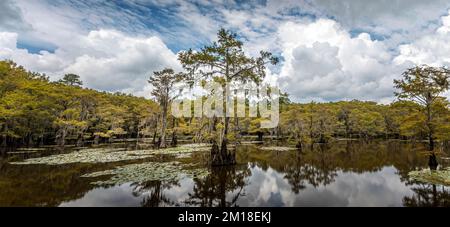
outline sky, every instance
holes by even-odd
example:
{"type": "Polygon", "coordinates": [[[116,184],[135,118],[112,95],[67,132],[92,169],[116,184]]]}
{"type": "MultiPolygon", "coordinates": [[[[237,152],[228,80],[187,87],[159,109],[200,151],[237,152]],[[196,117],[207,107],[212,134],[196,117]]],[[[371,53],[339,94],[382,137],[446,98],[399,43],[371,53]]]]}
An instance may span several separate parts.
{"type": "Polygon", "coordinates": [[[394,100],[393,80],[399,78],[404,70],[415,65],[450,66],[450,0],[380,0],[376,1],[344,0],[337,1],[331,0],[255,0],[251,1],[237,0],[110,0],[0,0],[0,60],[12,60],[30,70],[47,74],[53,80],[57,80],[67,73],[79,74],[86,87],[105,91],[130,93],[139,96],[150,97],[151,86],[146,82],[153,72],[169,67],[178,71],[183,70],[176,58],[179,52],[190,48],[198,49],[213,42],[219,29],[225,28],[237,33],[244,44],[244,51],[251,56],[257,56],[260,50],[271,51],[282,60],[278,66],[268,68],[267,81],[277,84],[283,91],[288,92],[293,101],[302,102],[317,101],[322,102],[357,99],[388,103],[394,100]]]}

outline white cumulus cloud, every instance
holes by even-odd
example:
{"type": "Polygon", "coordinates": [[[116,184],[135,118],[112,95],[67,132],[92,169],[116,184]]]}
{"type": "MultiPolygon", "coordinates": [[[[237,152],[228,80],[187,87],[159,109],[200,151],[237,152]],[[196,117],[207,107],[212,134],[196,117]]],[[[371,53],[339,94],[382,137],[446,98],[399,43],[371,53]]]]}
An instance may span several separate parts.
{"type": "Polygon", "coordinates": [[[9,59],[14,61],[30,70],[46,73],[53,79],[57,79],[66,73],[74,73],[79,75],[87,87],[108,91],[119,91],[142,96],[148,96],[150,88],[146,81],[153,71],[161,70],[166,67],[171,67],[179,71],[180,67],[176,56],[157,36],[149,37],[131,37],[114,30],[99,30],[91,31],[87,36],[81,36],[67,45],[59,47],[54,53],[42,51],[38,54],[33,54],[24,49],[17,48],[17,39],[18,35],[16,33],[4,32],[0,32],[0,59],[9,59]]]}
{"type": "Polygon", "coordinates": [[[338,4],[331,1],[271,1],[237,3],[233,1],[196,2],[175,0],[169,1],[123,1],[128,7],[126,11],[113,2],[106,3],[85,1],[45,1],[5,0],[0,5],[0,59],[11,59],[31,70],[46,73],[56,80],[66,73],[77,73],[83,78],[86,87],[110,91],[121,91],[147,97],[151,88],[146,81],[153,71],[168,67],[181,70],[174,51],[206,45],[215,39],[215,33],[221,27],[232,29],[245,42],[244,51],[251,56],[256,56],[260,50],[267,50],[283,57],[279,66],[269,67],[266,82],[277,83],[296,101],[328,101],[357,99],[387,102],[393,100],[393,79],[400,77],[402,71],[415,64],[450,65],[450,2],[443,0],[427,2],[419,0],[408,0],[361,2],[357,0],[344,0],[338,4]],[[150,14],[157,8],[156,12],[164,13],[164,20],[157,14],[150,14]]]}
{"type": "Polygon", "coordinates": [[[392,56],[388,48],[383,42],[372,40],[369,34],[363,32],[354,38],[334,20],[326,19],[320,19],[312,23],[298,23],[286,22],[277,32],[282,44],[282,55],[285,61],[280,74],[280,85],[300,101],[314,100],[318,101],[348,99],[382,100],[392,97],[392,81],[396,74],[396,71],[391,64],[392,56]]]}
{"type": "Polygon", "coordinates": [[[426,35],[415,41],[411,43],[399,46],[400,54],[393,60],[398,64],[408,62],[414,64],[427,64],[435,66],[450,66],[450,10],[449,15],[441,17],[442,24],[436,31],[430,34],[426,35]]]}

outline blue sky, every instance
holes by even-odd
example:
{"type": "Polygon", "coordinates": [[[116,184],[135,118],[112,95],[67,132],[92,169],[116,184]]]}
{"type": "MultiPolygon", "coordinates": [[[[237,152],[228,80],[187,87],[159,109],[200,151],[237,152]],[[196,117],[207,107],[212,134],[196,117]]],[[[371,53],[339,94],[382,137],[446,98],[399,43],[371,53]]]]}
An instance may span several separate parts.
{"type": "Polygon", "coordinates": [[[0,5],[0,59],[11,59],[32,70],[46,73],[53,79],[58,79],[65,73],[78,73],[87,87],[110,91],[120,91],[148,97],[151,87],[145,82],[152,72],[167,67],[182,70],[176,58],[177,53],[190,48],[197,49],[213,41],[217,30],[222,27],[233,30],[245,42],[245,51],[250,55],[255,55],[261,50],[272,51],[283,59],[279,66],[269,69],[267,81],[277,84],[297,101],[328,101],[358,99],[388,102],[393,98],[392,80],[398,77],[405,68],[417,64],[445,65],[450,64],[450,19],[449,14],[450,2],[442,0],[425,1],[417,0],[390,0],[370,1],[348,0],[301,0],[293,1],[257,0],[253,1],[233,0],[125,0],[121,1],[79,0],[1,0],[0,5]]]}

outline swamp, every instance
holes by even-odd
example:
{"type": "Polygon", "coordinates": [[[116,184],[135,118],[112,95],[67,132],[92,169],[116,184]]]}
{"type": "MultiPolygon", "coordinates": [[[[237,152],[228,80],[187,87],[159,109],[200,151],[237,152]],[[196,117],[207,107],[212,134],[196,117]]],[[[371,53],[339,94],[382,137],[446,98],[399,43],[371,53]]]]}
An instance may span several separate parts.
{"type": "MultiPolygon", "coordinates": [[[[320,144],[298,151],[295,146],[285,147],[275,141],[266,141],[262,144],[243,143],[236,148],[237,165],[232,166],[208,167],[208,145],[200,144],[180,145],[178,149],[154,150],[141,143],[128,142],[103,145],[93,148],[71,148],[55,151],[56,147],[48,147],[44,149],[23,149],[23,153],[5,154],[0,161],[0,206],[138,206],[149,207],[172,206],[262,206],[270,207],[293,206],[450,206],[450,188],[448,182],[428,182],[410,173],[428,168],[428,162],[425,144],[397,140],[368,142],[353,140],[343,140],[327,144],[320,144]]],[[[450,167],[450,152],[444,150],[437,155],[443,169],[450,167]]]]}
{"type": "MultiPolygon", "coordinates": [[[[392,10],[359,18],[364,24],[345,21],[333,11],[349,14],[383,9],[371,1],[355,4],[345,3],[345,8],[328,11],[314,4],[327,1],[297,1],[308,3],[299,7],[266,1],[215,1],[166,1],[113,1],[32,1],[0,0],[0,207],[344,207],[450,207],[450,6],[448,2],[423,10],[434,3],[418,3],[392,4],[392,10]],[[268,5],[281,7],[268,11],[268,5]],[[21,20],[28,22],[15,28],[21,20]],[[398,19],[407,14],[408,20],[398,19]]],[[[354,14],[342,17],[357,19],[354,14]]]]}

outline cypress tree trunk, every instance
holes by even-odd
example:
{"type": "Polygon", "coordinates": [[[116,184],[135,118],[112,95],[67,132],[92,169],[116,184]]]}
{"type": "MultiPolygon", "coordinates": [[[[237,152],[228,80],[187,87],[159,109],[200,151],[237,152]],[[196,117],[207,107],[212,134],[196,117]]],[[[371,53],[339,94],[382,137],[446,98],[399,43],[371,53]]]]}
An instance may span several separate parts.
{"type": "Polygon", "coordinates": [[[176,147],[178,143],[177,136],[176,132],[174,130],[172,137],[171,146],[176,147]]]}
{"type": "Polygon", "coordinates": [[[430,170],[436,170],[438,166],[438,164],[436,156],[434,152],[430,154],[429,159],[428,165],[429,165],[430,170]]]}
{"type": "Polygon", "coordinates": [[[212,146],[211,153],[211,163],[213,166],[217,166],[221,165],[222,161],[222,158],[220,150],[218,144],[214,141],[212,146]]]}
{"type": "Polygon", "coordinates": [[[79,147],[83,146],[83,137],[82,133],[78,135],[77,144],[78,148],[79,147]]]}
{"type": "Polygon", "coordinates": [[[432,133],[430,132],[428,136],[429,142],[429,151],[433,151],[434,150],[435,144],[432,133]]]}
{"type": "Polygon", "coordinates": [[[237,113],[234,119],[235,128],[234,126],[235,138],[235,145],[239,144],[240,142],[240,137],[239,130],[240,132],[239,124],[239,120],[237,116],[237,113]]]}
{"type": "Polygon", "coordinates": [[[432,124],[431,101],[426,107],[427,115],[427,122],[428,134],[429,146],[429,150],[431,153],[429,157],[429,162],[428,162],[430,170],[436,170],[438,166],[439,165],[435,154],[434,151],[435,144],[434,139],[434,132],[432,124]]]}
{"type": "MultiPolygon", "coordinates": [[[[227,116],[227,90],[226,85],[223,85],[223,108],[225,116],[224,117],[224,124],[223,133],[219,137],[220,142],[219,146],[214,140],[213,145],[211,152],[211,164],[214,166],[235,165],[236,163],[235,152],[229,152],[227,148],[228,140],[227,138],[230,120],[230,117],[227,116]],[[220,149],[219,147],[220,144],[220,149]]],[[[226,71],[227,78],[227,82],[229,81],[228,76],[228,67],[226,71]]],[[[214,132],[215,130],[215,126],[216,122],[214,119],[214,132]]]]}
{"type": "MultiPolygon", "coordinates": [[[[236,164],[235,152],[229,152],[227,148],[228,139],[227,139],[230,120],[230,116],[227,116],[228,112],[227,100],[228,100],[230,92],[227,87],[227,84],[223,84],[222,87],[223,89],[222,94],[223,100],[224,122],[224,127],[223,132],[220,137],[220,149],[216,143],[216,142],[213,143],[213,147],[211,151],[212,165],[215,166],[232,165],[236,164]],[[216,153],[217,150],[220,150],[219,154],[216,153]]],[[[230,66],[228,62],[225,67],[225,82],[228,83],[231,81],[230,74],[230,66]]],[[[228,59],[229,53],[227,49],[225,55],[228,59]]]]}
{"type": "Polygon", "coordinates": [[[155,123],[155,129],[153,137],[153,141],[152,141],[155,146],[157,145],[156,137],[157,137],[158,122],[158,118],[155,123]]]}
{"type": "Polygon", "coordinates": [[[58,145],[59,146],[64,147],[65,145],[66,139],[65,139],[67,134],[67,130],[66,127],[62,127],[59,131],[58,134],[57,141],[56,141],[58,145]]]}
{"type": "Polygon", "coordinates": [[[177,120],[174,116],[173,118],[172,125],[173,125],[172,130],[173,128],[172,133],[172,137],[171,146],[176,147],[177,145],[177,134],[176,130],[177,124],[177,120]]]}
{"type": "Polygon", "coordinates": [[[229,117],[225,117],[225,122],[224,131],[222,135],[220,147],[219,149],[219,145],[215,142],[214,141],[213,146],[211,151],[212,163],[213,167],[214,166],[235,165],[236,163],[235,153],[233,152],[229,152],[227,148],[228,141],[227,137],[228,131],[229,122],[230,118],[229,117]]]}
{"type": "Polygon", "coordinates": [[[258,140],[258,141],[262,142],[263,140],[263,135],[264,133],[259,131],[257,132],[258,140]]]}
{"type": "Polygon", "coordinates": [[[94,144],[97,145],[99,144],[99,135],[95,135],[94,140],[94,144]]]}
{"type": "Polygon", "coordinates": [[[7,147],[7,137],[5,134],[3,137],[1,146],[3,147],[7,147]]]}
{"type": "Polygon", "coordinates": [[[3,139],[2,143],[2,147],[7,147],[7,141],[8,137],[7,135],[8,127],[8,123],[6,122],[4,129],[3,139]]]}
{"type": "Polygon", "coordinates": [[[296,147],[298,150],[302,150],[303,146],[301,141],[298,141],[296,145],[296,147]]]}
{"type": "Polygon", "coordinates": [[[160,139],[159,143],[159,147],[162,148],[166,148],[166,142],[165,133],[167,126],[167,106],[163,106],[162,120],[161,131],[160,139]]]}

